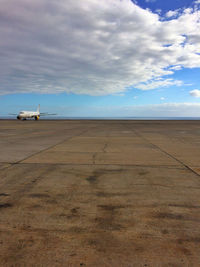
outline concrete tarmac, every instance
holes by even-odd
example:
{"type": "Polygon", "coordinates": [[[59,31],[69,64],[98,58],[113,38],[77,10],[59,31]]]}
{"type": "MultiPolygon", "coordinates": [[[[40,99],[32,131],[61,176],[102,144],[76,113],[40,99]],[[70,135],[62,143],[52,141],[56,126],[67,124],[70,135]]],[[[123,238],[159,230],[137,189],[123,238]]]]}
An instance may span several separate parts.
{"type": "Polygon", "coordinates": [[[200,266],[200,121],[103,121],[99,120],[39,121],[8,121],[0,120],[0,266],[126,266],[141,266],[152,267],[169,266],[173,267],[184,266],[200,266]]]}

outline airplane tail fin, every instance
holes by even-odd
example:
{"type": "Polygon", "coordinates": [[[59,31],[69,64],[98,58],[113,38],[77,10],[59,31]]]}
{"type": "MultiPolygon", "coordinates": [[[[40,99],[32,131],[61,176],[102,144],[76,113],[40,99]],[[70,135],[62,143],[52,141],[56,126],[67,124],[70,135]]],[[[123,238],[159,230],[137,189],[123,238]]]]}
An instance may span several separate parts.
{"type": "Polygon", "coordinates": [[[41,113],[40,112],[40,105],[39,103],[37,110],[37,112],[41,113]]]}

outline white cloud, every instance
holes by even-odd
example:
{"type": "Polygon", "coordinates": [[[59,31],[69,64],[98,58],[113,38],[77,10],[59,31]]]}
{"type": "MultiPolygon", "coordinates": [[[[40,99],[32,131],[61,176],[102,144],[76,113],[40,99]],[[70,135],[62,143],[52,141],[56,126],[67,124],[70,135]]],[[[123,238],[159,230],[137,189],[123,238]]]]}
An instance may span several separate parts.
{"type": "Polygon", "coordinates": [[[197,4],[200,4],[200,0],[197,0],[193,3],[197,4]]]}
{"type": "MultiPolygon", "coordinates": [[[[133,106],[111,107],[112,106],[100,107],[96,107],[92,112],[95,116],[102,116],[100,117],[108,116],[113,117],[111,116],[118,117],[116,116],[123,117],[200,117],[200,103],[163,103],[159,104],[143,105],[136,105],[134,102],[133,106]]],[[[91,109],[89,114],[89,112],[84,114],[86,116],[91,116],[91,111],[91,109]]]]}
{"type": "Polygon", "coordinates": [[[155,12],[160,15],[162,12],[162,10],[160,9],[156,9],[155,12]]]}
{"type": "Polygon", "coordinates": [[[197,98],[200,98],[200,90],[196,89],[191,91],[190,90],[190,95],[197,98]]]}
{"type": "MultiPolygon", "coordinates": [[[[160,104],[144,105],[130,107],[130,106],[126,108],[126,113],[124,110],[124,114],[128,114],[125,116],[131,116],[160,117],[200,117],[200,103],[164,103],[160,104]]],[[[122,117],[123,115],[123,107],[121,111],[122,117]]]]}
{"type": "Polygon", "coordinates": [[[145,0],[146,3],[151,3],[156,2],[156,0],[145,0]]]}
{"type": "Polygon", "coordinates": [[[159,15],[139,7],[130,0],[90,0],[78,1],[70,0],[66,1],[42,0],[2,0],[0,7],[0,82],[0,94],[32,92],[47,93],[72,92],[78,94],[103,95],[121,93],[131,86],[144,90],[173,85],[180,85],[182,81],[177,81],[165,76],[172,75],[177,69],[170,66],[181,66],[178,68],[193,68],[200,67],[200,12],[197,8],[193,10],[188,9],[179,14],[178,18],[161,21],[159,15]],[[162,78],[159,82],[158,78],[162,78]]]}
{"type": "Polygon", "coordinates": [[[147,83],[143,83],[136,85],[137,88],[143,90],[151,90],[156,88],[165,87],[173,86],[173,85],[177,86],[181,86],[183,83],[182,81],[176,80],[175,81],[171,79],[157,79],[159,80],[149,81],[147,83]]]}
{"type": "Polygon", "coordinates": [[[165,97],[163,97],[159,98],[163,101],[165,100],[165,97]]]}
{"type": "Polygon", "coordinates": [[[180,11],[180,9],[176,9],[178,10],[171,10],[166,13],[166,17],[169,18],[174,17],[178,15],[180,11]]]}
{"type": "Polygon", "coordinates": [[[183,68],[179,65],[177,65],[169,68],[172,70],[181,70],[183,68]]]}

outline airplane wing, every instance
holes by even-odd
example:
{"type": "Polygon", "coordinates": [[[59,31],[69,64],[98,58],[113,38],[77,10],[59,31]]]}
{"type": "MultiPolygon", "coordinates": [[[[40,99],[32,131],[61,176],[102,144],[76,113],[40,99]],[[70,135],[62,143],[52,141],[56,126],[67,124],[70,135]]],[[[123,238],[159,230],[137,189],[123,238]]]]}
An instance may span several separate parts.
{"type": "Polygon", "coordinates": [[[52,113],[53,114],[49,113],[40,113],[40,116],[54,116],[58,114],[52,113]]]}

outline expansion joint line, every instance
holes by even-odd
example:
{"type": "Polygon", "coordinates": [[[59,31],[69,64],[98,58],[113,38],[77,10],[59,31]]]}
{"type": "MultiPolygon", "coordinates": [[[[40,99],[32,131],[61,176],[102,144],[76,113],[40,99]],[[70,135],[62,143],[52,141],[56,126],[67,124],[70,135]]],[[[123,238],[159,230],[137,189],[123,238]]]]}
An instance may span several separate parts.
{"type": "Polygon", "coordinates": [[[162,149],[162,148],[157,145],[156,145],[150,141],[142,135],[140,133],[139,134],[137,130],[133,130],[131,129],[137,136],[141,138],[145,141],[152,145],[153,146],[158,149],[165,154],[175,160],[187,169],[191,171],[193,173],[200,177],[200,174],[195,171],[190,167],[183,162],[172,155],[166,151],[162,149]]]}
{"type": "Polygon", "coordinates": [[[65,142],[74,138],[74,137],[78,137],[87,132],[91,130],[92,129],[94,129],[98,127],[96,126],[92,127],[89,127],[91,128],[87,129],[76,135],[74,135],[63,140],[55,144],[44,149],[39,151],[34,154],[31,155],[16,162],[10,164],[13,165],[20,164],[21,162],[30,158],[41,153],[53,148],[65,142]]]}

